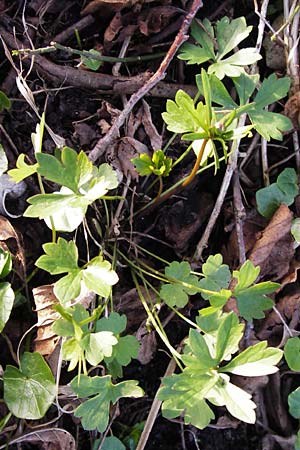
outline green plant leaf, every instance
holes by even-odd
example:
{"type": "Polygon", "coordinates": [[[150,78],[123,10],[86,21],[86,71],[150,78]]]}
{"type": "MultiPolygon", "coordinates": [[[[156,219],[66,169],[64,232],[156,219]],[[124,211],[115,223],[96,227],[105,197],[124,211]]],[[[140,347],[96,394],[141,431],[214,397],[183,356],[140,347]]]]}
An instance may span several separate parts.
{"type": "Polygon", "coordinates": [[[299,387],[289,394],[288,398],[289,412],[294,418],[299,419],[300,417],[300,387],[299,387]]]}
{"type": "Polygon", "coordinates": [[[7,172],[14,182],[18,183],[21,181],[37,172],[38,164],[32,164],[30,165],[25,162],[25,159],[26,155],[22,153],[18,156],[16,163],[16,168],[12,169],[7,172]]]}
{"type": "MultiPolygon", "coordinates": [[[[84,66],[93,71],[97,71],[103,63],[103,62],[98,59],[94,59],[86,56],[82,56],[81,58],[81,62],[84,66]]],[[[91,55],[92,56],[96,55],[97,56],[101,56],[101,53],[98,51],[94,49],[87,50],[91,55]]]]}
{"type": "Polygon", "coordinates": [[[296,371],[300,371],[300,338],[296,336],[296,337],[289,338],[286,343],[284,349],[284,356],[288,365],[291,370],[296,371]]]}
{"type": "Polygon", "coordinates": [[[3,91],[0,90],[0,112],[1,112],[5,109],[10,109],[11,107],[11,102],[10,100],[3,91]]]}
{"type": "Polygon", "coordinates": [[[254,75],[250,75],[246,73],[244,73],[239,76],[240,77],[234,78],[233,77],[233,81],[239,97],[240,105],[246,105],[249,99],[252,95],[259,81],[259,76],[258,74],[254,75]]]}
{"type": "Polygon", "coordinates": [[[82,421],[82,425],[85,430],[93,430],[97,429],[100,432],[104,432],[107,427],[109,420],[109,411],[111,403],[115,404],[121,397],[141,397],[143,394],[143,390],[137,386],[137,382],[132,380],[122,382],[118,384],[112,384],[110,375],[102,377],[97,376],[93,377],[89,377],[85,375],[81,375],[80,377],[76,377],[72,380],[71,385],[72,389],[78,397],[92,397],[81,404],[75,411],[75,417],[79,417],[82,421]]]}
{"type": "Polygon", "coordinates": [[[139,157],[131,159],[138,173],[142,176],[149,175],[153,174],[159,176],[168,176],[171,170],[172,166],[172,159],[166,156],[162,150],[157,150],[153,153],[152,158],[146,153],[140,154],[139,157]]]}
{"type": "Polygon", "coordinates": [[[252,26],[247,26],[245,18],[241,17],[231,20],[227,17],[223,17],[221,20],[217,21],[216,28],[216,37],[218,44],[218,58],[221,58],[228,53],[238,46],[240,42],[241,42],[248,37],[252,29],[252,26]]]}
{"type": "Polygon", "coordinates": [[[257,208],[260,214],[266,217],[270,217],[274,214],[282,202],[288,206],[292,204],[298,192],[297,175],[294,169],[290,168],[286,168],[278,177],[276,183],[272,183],[271,185],[261,189],[257,191],[256,196],[257,208]]]}
{"type": "Polygon", "coordinates": [[[162,385],[157,394],[157,398],[163,402],[162,407],[162,413],[165,418],[172,419],[184,415],[184,421],[186,425],[190,424],[200,429],[205,428],[215,416],[213,412],[204,399],[204,397],[217,382],[218,376],[211,374],[201,374],[194,378],[184,372],[183,373],[163,378],[162,385]]]}
{"type": "Polygon", "coordinates": [[[272,374],[278,371],[276,365],[281,359],[283,354],[282,350],[271,347],[267,347],[267,341],[263,341],[246,349],[236,357],[230,361],[227,365],[222,367],[219,371],[228,372],[238,375],[245,376],[260,376],[272,374]]]}
{"type": "Polygon", "coordinates": [[[264,310],[269,309],[273,306],[273,301],[265,295],[272,293],[280,286],[278,283],[268,282],[263,282],[252,286],[260,272],[260,268],[253,265],[251,261],[247,260],[242,266],[239,271],[233,271],[233,277],[237,278],[238,282],[232,294],[236,297],[238,308],[240,313],[246,320],[259,319],[264,317],[264,310]]]}
{"type": "Polygon", "coordinates": [[[82,279],[88,289],[107,299],[111,292],[111,287],[118,282],[118,276],[112,268],[110,263],[107,261],[105,261],[100,255],[89,262],[86,269],[82,270],[82,279]]]}
{"type": "Polygon", "coordinates": [[[66,276],[59,279],[54,285],[54,293],[56,297],[57,297],[61,304],[65,304],[71,300],[73,300],[80,295],[81,290],[82,272],[80,269],[70,271],[66,276]]]}
{"type": "MultiPolygon", "coordinates": [[[[123,444],[117,437],[113,436],[108,436],[110,437],[106,437],[102,445],[101,443],[101,450],[126,450],[125,446],[123,444]]],[[[94,442],[92,450],[98,450],[99,446],[101,442],[101,439],[98,439],[95,441],[94,442]]]]}
{"type": "MultiPolygon", "coordinates": [[[[27,200],[30,205],[26,210],[22,216],[27,217],[33,218],[37,216],[40,220],[50,216],[56,215],[60,212],[64,212],[65,208],[72,208],[76,209],[80,204],[80,197],[74,194],[52,193],[54,194],[38,194],[27,199],[27,200]]],[[[88,206],[81,206],[85,213],[88,206]]]]}
{"type": "Polygon", "coordinates": [[[73,241],[67,241],[63,238],[59,237],[57,243],[47,243],[43,245],[43,249],[45,254],[40,257],[36,262],[36,266],[48,272],[52,275],[54,275],[72,271],[78,269],[78,251],[76,245],[73,241]]]}
{"type": "Polygon", "coordinates": [[[228,376],[223,373],[218,382],[211,390],[206,397],[210,402],[217,406],[226,406],[231,415],[247,423],[254,424],[256,419],[255,411],[256,405],[251,399],[251,395],[245,391],[231,383],[228,376]]]}
{"type": "Polygon", "coordinates": [[[179,59],[188,61],[187,64],[201,64],[209,60],[215,60],[214,45],[214,30],[209,20],[208,19],[204,19],[201,25],[196,21],[193,21],[191,27],[191,34],[196,41],[200,45],[194,45],[189,43],[185,43],[180,47],[180,51],[178,57],[179,59]]]}
{"type": "Polygon", "coordinates": [[[115,334],[119,334],[125,331],[127,323],[127,318],[125,314],[118,314],[117,312],[113,312],[107,317],[103,317],[98,320],[96,324],[96,331],[110,331],[115,334]]]}
{"type": "Polygon", "coordinates": [[[13,306],[15,297],[13,289],[11,287],[10,283],[6,282],[2,282],[1,284],[0,282],[0,331],[1,333],[10,316],[13,306]]]}
{"type": "Polygon", "coordinates": [[[4,251],[4,250],[0,248],[0,278],[4,278],[11,272],[12,268],[12,259],[11,255],[9,251],[4,251]]]}
{"type": "Polygon", "coordinates": [[[195,371],[195,362],[197,366],[197,373],[205,373],[209,369],[213,368],[218,362],[212,357],[208,346],[202,334],[191,328],[189,332],[189,337],[187,341],[187,347],[190,353],[191,351],[193,355],[188,354],[181,357],[185,365],[188,367],[192,365],[195,371]]]}
{"type": "Polygon", "coordinates": [[[68,147],[64,147],[61,152],[61,162],[55,156],[44,153],[37,153],[36,157],[38,164],[38,173],[42,176],[51,181],[67,187],[75,193],[79,193],[78,188],[80,186],[89,180],[92,176],[93,165],[82,150],[78,155],[76,151],[68,147]]]}
{"type": "Polygon", "coordinates": [[[280,114],[262,110],[252,111],[248,113],[254,128],[268,141],[272,138],[278,140],[282,140],[283,132],[291,130],[292,126],[291,122],[289,118],[280,114]]]}
{"type": "Polygon", "coordinates": [[[101,331],[100,332],[92,333],[88,334],[83,340],[83,346],[85,350],[85,357],[89,363],[93,366],[97,365],[106,357],[110,357],[113,351],[113,347],[118,343],[118,341],[111,331],[101,331]]]}
{"type": "Polygon", "coordinates": [[[171,100],[167,100],[166,107],[166,112],[162,113],[163,119],[167,125],[167,129],[174,132],[179,133],[189,132],[194,131],[199,131],[199,127],[202,129],[203,122],[201,121],[201,117],[200,110],[203,109],[203,104],[199,103],[195,108],[194,102],[190,96],[182,90],[178,90],[175,96],[175,101],[171,100]]]}
{"type": "Polygon", "coordinates": [[[55,397],[56,389],[55,381],[50,369],[43,358],[39,353],[33,353],[25,352],[22,356],[20,363],[20,369],[9,365],[7,366],[3,376],[4,388],[4,399],[11,412],[18,418],[34,420],[39,419],[43,417],[53,401],[55,397]]]}
{"type": "Polygon", "coordinates": [[[297,243],[300,243],[300,218],[297,218],[292,221],[291,231],[291,235],[292,234],[294,238],[297,243]]]}
{"type": "Polygon", "coordinates": [[[160,292],[160,297],[165,301],[167,305],[172,306],[184,307],[188,301],[188,295],[193,295],[197,293],[198,289],[198,279],[195,275],[191,275],[191,270],[190,266],[188,262],[179,262],[175,261],[165,268],[165,274],[172,284],[165,284],[161,287],[160,292]],[[191,287],[195,285],[195,288],[191,287]]]}
{"type": "Polygon", "coordinates": [[[298,430],[296,437],[296,442],[295,440],[294,446],[295,450],[300,450],[300,430],[298,430]]]}
{"type": "MultiPolygon", "coordinates": [[[[204,276],[204,278],[199,281],[199,287],[209,290],[219,292],[223,288],[227,288],[231,279],[231,273],[229,269],[228,265],[223,264],[223,258],[221,254],[214,255],[210,255],[205,263],[203,264],[202,269],[204,276]]],[[[212,296],[201,292],[201,296],[206,300],[207,300],[212,296]]]]}

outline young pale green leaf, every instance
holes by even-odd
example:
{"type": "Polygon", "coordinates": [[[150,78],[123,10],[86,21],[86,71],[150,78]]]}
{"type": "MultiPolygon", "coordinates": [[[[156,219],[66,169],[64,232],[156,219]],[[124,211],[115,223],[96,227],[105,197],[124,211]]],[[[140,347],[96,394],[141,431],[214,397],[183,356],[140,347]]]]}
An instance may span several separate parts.
{"type": "Polygon", "coordinates": [[[9,409],[16,417],[24,419],[36,420],[43,417],[53,401],[55,397],[56,390],[56,386],[54,378],[50,369],[43,358],[39,353],[31,353],[25,352],[22,356],[20,364],[20,369],[9,365],[6,367],[3,378],[4,388],[4,399],[9,409]]]}
{"type": "Polygon", "coordinates": [[[178,90],[175,96],[175,101],[171,100],[167,100],[166,107],[166,112],[162,113],[163,119],[167,125],[167,129],[174,132],[179,133],[197,131],[202,128],[201,121],[201,116],[199,113],[199,108],[201,108],[201,103],[198,104],[197,108],[195,107],[193,99],[186,93],[182,90],[178,90]]]}
{"type": "Polygon", "coordinates": [[[37,172],[38,165],[37,163],[32,165],[27,164],[25,161],[25,154],[21,153],[18,157],[16,163],[16,168],[12,169],[7,172],[14,182],[18,183],[24,179],[32,175],[37,172]]]}
{"type": "Polygon", "coordinates": [[[267,347],[267,341],[263,341],[245,350],[232,360],[225,366],[219,370],[223,372],[229,372],[237,375],[246,376],[260,376],[272,374],[278,371],[276,365],[281,359],[283,354],[282,350],[271,347],[267,347]]]}
{"type": "Polygon", "coordinates": [[[291,235],[292,234],[294,238],[297,243],[300,243],[300,218],[297,218],[292,221],[291,231],[291,235]]]}
{"type": "Polygon", "coordinates": [[[172,159],[166,156],[162,150],[158,150],[153,153],[152,158],[146,153],[140,154],[139,157],[131,159],[138,173],[142,176],[153,174],[159,176],[168,176],[171,170],[172,166],[172,159]]]}
{"type": "MultiPolygon", "coordinates": [[[[188,349],[191,351],[192,357],[197,359],[197,364],[200,372],[200,365],[202,370],[206,371],[216,366],[217,362],[211,355],[208,347],[204,338],[202,334],[193,329],[190,329],[188,341],[187,340],[188,349]]],[[[192,361],[190,358],[183,354],[183,362],[188,366],[192,361]]]]}
{"type": "MultiPolygon", "coordinates": [[[[37,217],[41,219],[63,213],[66,208],[76,208],[80,206],[80,202],[78,206],[78,199],[81,200],[76,194],[68,194],[55,193],[51,194],[38,194],[31,197],[26,200],[31,204],[25,211],[23,215],[26,217],[34,218],[37,217]]],[[[82,209],[86,212],[87,206],[82,205],[82,209]]]]}
{"type": "Polygon", "coordinates": [[[248,37],[252,29],[252,25],[247,27],[245,17],[241,17],[231,20],[227,17],[224,17],[216,23],[216,37],[218,44],[218,59],[220,59],[227,54],[233,50],[241,42],[248,37]]]}
{"type": "Polygon", "coordinates": [[[74,392],[80,397],[86,397],[93,396],[93,397],[83,402],[75,411],[75,417],[80,417],[82,421],[82,425],[85,430],[93,430],[97,429],[100,432],[104,432],[107,427],[109,420],[109,411],[111,403],[115,404],[121,397],[139,397],[143,396],[143,390],[137,386],[137,382],[132,380],[113,385],[110,376],[98,377],[100,376],[90,377],[83,375],[79,377],[75,377],[70,384],[74,392]]]}
{"type": "Polygon", "coordinates": [[[116,188],[118,186],[118,182],[116,173],[109,165],[105,163],[100,166],[98,172],[94,170],[93,176],[90,180],[85,183],[80,185],[79,190],[80,192],[88,202],[89,205],[96,200],[102,197],[107,194],[108,190],[116,188]]]}
{"type": "Polygon", "coordinates": [[[31,138],[35,153],[38,153],[42,151],[42,145],[44,132],[45,124],[45,112],[43,112],[40,122],[36,126],[36,132],[31,134],[31,138]]]}
{"type": "Polygon", "coordinates": [[[299,387],[289,394],[288,398],[289,412],[294,418],[299,419],[300,417],[300,387],[299,387]]]}
{"type": "Polygon", "coordinates": [[[296,337],[289,338],[286,343],[284,349],[284,356],[288,365],[291,370],[296,371],[300,371],[300,338],[296,336],[296,337]]]}
{"type": "Polygon", "coordinates": [[[80,268],[70,271],[67,275],[59,279],[54,285],[54,293],[57,298],[61,304],[65,304],[75,299],[79,296],[81,291],[82,272],[80,268]]]}
{"type": "Polygon", "coordinates": [[[86,268],[87,269],[82,270],[82,279],[85,284],[87,288],[98,294],[100,296],[106,298],[110,295],[111,291],[111,287],[118,282],[118,277],[117,273],[113,270],[110,263],[106,261],[99,255],[99,256],[90,261],[86,268]]]}
{"type": "Polygon", "coordinates": [[[219,328],[217,332],[215,352],[215,358],[218,365],[228,353],[227,349],[232,333],[234,330],[234,325],[236,325],[236,316],[232,313],[225,316],[221,323],[219,328]]]}
{"type": "MultiPolygon", "coordinates": [[[[103,63],[103,62],[98,59],[94,59],[90,57],[86,56],[82,56],[81,59],[81,63],[87,68],[93,71],[97,71],[103,63]]],[[[87,51],[92,55],[90,56],[101,56],[101,53],[95,49],[91,49],[87,51]]]]}
{"type": "Polygon", "coordinates": [[[75,369],[79,362],[83,360],[84,358],[84,349],[83,349],[80,341],[78,341],[75,337],[71,337],[71,338],[63,342],[62,349],[62,358],[66,361],[70,361],[68,368],[68,371],[71,371],[75,369]]]}
{"type": "Polygon", "coordinates": [[[170,264],[165,270],[165,274],[172,284],[165,284],[161,287],[160,292],[160,297],[165,301],[167,305],[172,306],[184,307],[188,301],[188,295],[193,295],[197,293],[198,289],[198,279],[195,275],[191,275],[191,270],[190,266],[188,262],[179,262],[175,261],[170,264]]]}
{"type": "Polygon", "coordinates": [[[211,390],[205,398],[214,404],[214,405],[219,406],[226,406],[231,415],[238,419],[251,424],[255,423],[256,417],[255,412],[256,404],[251,400],[251,396],[250,394],[231,383],[230,383],[228,375],[223,374],[220,378],[218,382],[211,390]]]}
{"type": "Polygon", "coordinates": [[[43,245],[43,249],[45,254],[40,257],[36,262],[36,266],[48,272],[52,275],[60,274],[65,272],[69,272],[78,269],[78,251],[76,245],[74,241],[67,241],[63,238],[59,237],[57,243],[47,243],[43,245]]]}
{"type": "Polygon", "coordinates": [[[253,284],[257,278],[260,272],[260,268],[259,266],[255,267],[251,261],[247,260],[241,267],[239,270],[233,271],[233,277],[237,279],[238,281],[234,291],[236,293],[243,290],[247,288],[253,284]]]}
{"type": "Polygon", "coordinates": [[[226,76],[233,78],[234,77],[238,77],[246,72],[244,66],[252,64],[262,58],[261,57],[254,48],[246,48],[239,51],[233,55],[225,59],[219,61],[210,65],[208,69],[208,74],[214,74],[221,80],[226,76]]]}
{"type": "Polygon", "coordinates": [[[162,413],[164,417],[171,419],[184,415],[184,420],[186,425],[191,424],[200,429],[205,428],[215,416],[213,412],[204,400],[204,396],[213,388],[218,379],[218,375],[210,374],[202,374],[192,377],[184,371],[183,373],[163,378],[162,385],[157,394],[157,398],[163,402],[162,407],[162,413]]]}
{"type": "MultiPolygon", "coordinates": [[[[52,229],[53,225],[56,231],[71,232],[75,231],[83,221],[87,210],[87,206],[80,206],[76,207],[76,202],[71,201],[73,205],[73,202],[75,206],[68,205],[62,208],[57,208],[55,212],[53,212],[51,216],[45,217],[44,220],[49,229],[52,229]]],[[[61,187],[61,193],[67,188],[61,187]]]]}
{"type": "Polygon", "coordinates": [[[282,202],[288,206],[292,204],[298,192],[297,175],[294,169],[290,168],[286,168],[278,177],[276,183],[272,183],[271,185],[261,189],[257,191],[256,196],[257,208],[260,214],[266,217],[271,217],[275,212],[282,202]]]}
{"type": "Polygon", "coordinates": [[[13,289],[11,287],[10,283],[6,282],[2,282],[1,284],[0,282],[0,331],[1,333],[10,316],[13,306],[15,297],[13,289]]]}
{"type": "Polygon", "coordinates": [[[94,333],[88,334],[83,340],[83,346],[85,350],[85,357],[88,362],[93,366],[97,365],[106,357],[111,357],[113,350],[113,346],[115,346],[118,342],[117,338],[109,331],[101,331],[94,333]]]}
{"type": "MultiPolygon", "coordinates": [[[[216,254],[208,257],[207,261],[203,264],[202,269],[204,276],[205,277],[199,281],[199,287],[209,290],[219,292],[223,288],[228,288],[231,277],[231,273],[229,269],[228,265],[223,264],[223,258],[221,254],[216,254]]],[[[208,294],[202,293],[202,297],[207,300],[212,296],[208,294]]]]}
{"type": "Polygon", "coordinates": [[[135,167],[140,176],[147,176],[152,174],[153,173],[152,166],[153,165],[151,157],[146,153],[143,153],[139,155],[139,157],[134,158],[131,160],[135,167]]]}

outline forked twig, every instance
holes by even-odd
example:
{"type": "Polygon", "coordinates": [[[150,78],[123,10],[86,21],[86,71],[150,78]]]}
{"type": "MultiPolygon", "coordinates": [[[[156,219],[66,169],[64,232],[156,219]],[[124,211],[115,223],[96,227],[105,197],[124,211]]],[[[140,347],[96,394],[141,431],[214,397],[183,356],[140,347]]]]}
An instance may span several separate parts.
{"type": "Polygon", "coordinates": [[[92,150],[89,155],[90,160],[94,162],[95,161],[104,154],[108,146],[112,145],[118,135],[119,131],[129,114],[137,103],[139,101],[160,81],[164,79],[168,67],[179,48],[188,38],[187,33],[191,23],[197,12],[203,5],[202,0],[193,0],[192,4],[188,13],[184,19],[180,29],[176,37],[160,65],[158,69],[140,89],[131,96],[124,108],[106,135],[100,139],[92,150]]]}

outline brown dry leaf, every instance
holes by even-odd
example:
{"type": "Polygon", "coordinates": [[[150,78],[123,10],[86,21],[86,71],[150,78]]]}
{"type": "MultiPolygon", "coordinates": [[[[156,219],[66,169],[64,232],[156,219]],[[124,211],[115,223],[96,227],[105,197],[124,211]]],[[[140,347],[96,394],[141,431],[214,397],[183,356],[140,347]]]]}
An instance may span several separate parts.
{"type": "MultiPolygon", "coordinates": [[[[131,159],[139,156],[140,154],[145,153],[150,154],[147,146],[139,141],[131,137],[127,136],[122,138],[121,138],[118,144],[116,153],[119,166],[122,172],[127,178],[130,173],[132,180],[138,180],[138,174],[134,167],[133,162],[132,164],[131,159]]],[[[114,162],[111,164],[114,165],[114,162]]]]}
{"type": "Polygon", "coordinates": [[[90,145],[91,143],[95,138],[96,133],[95,132],[92,126],[89,125],[85,123],[75,123],[74,126],[74,130],[75,130],[73,134],[75,138],[77,138],[81,147],[84,146],[90,145]]]}
{"type": "Polygon", "coordinates": [[[14,444],[30,442],[33,444],[41,445],[41,450],[76,450],[76,445],[75,440],[71,434],[63,429],[57,428],[49,428],[45,429],[37,430],[31,432],[12,440],[9,444],[14,444]]]}
{"type": "MultiPolygon", "coordinates": [[[[140,325],[147,317],[147,315],[139,297],[136,287],[123,294],[120,298],[116,298],[115,307],[116,312],[123,313],[127,316],[127,333],[130,332],[136,331],[140,325]]],[[[157,303],[156,302],[156,295],[151,290],[149,293],[151,297],[153,304],[157,303]]],[[[142,285],[140,288],[147,302],[148,302],[148,297],[146,294],[145,288],[142,285]]]]}
{"type": "Polygon", "coordinates": [[[53,322],[61,316],[53,308],[54,305],[58,303],[58,301],[53,292],[53,285],[45,285],[32,289],[38,319],[37,328],[37,336],[34,341],[34,351],[39,352],[41,355],[49,357],[54,351],[59,342],[60,338],[53,332],[52,327],[53,322]]]}
{"type": "Polygon", "coordinates": [[[144,127],[145,131],[148,136],[149,137],[152,148],[154,151],[162,148],[162,136],[158,133],[157,129],[153,123],[151,115],[150,108],[148,104],[144,99],[143,101],[143,112],[141,120],[144,127]]]}
{"type": "MultiPolygon", "coordinates": [[[[292,330],[298,325],[300,316],[300,289],[296,287],[294,293],[282,297],[276,305],[276,307],[281,316],[289,326],[292,330]]],[[[260,329],[256,334],[258,338],[262,340],[266,340],[270,341],[272,339],[276,341],[275,344],[276,346],[281,340],[283,332],[283,325],[282,320],[278,314],[275,310],[272,310],[265,319],[260,329]]]]}
{"type": "Polygon", "coordinates": [[[114,16],[112,20],[110,21],[109,25],[106,29],[104,35],[104,45],[113,41],[116,37],[120,31],[123,25],[122,24],[122,17],[119,11],[114,16]]]}
{"type": "Polygon", "coordinates": [[[281,204],[280,206],[273,216],[270,222],[257,240],[249,256],[249,258],[255,266],[261,266],[261,271],[260,276],[263,277],[267,275],[274,280],[278,280],[287,274],[289,271],[290,264],[294,256],[293,238],[290,232],[293,214],[285,204],[281,204]]]}
{"type": "Polygon", "coordinates": [[[173,6],[168,6],[157,6],[150,9],[152,10],[146,10],[141,13],[138,19],[139,30],[143,34],[147,36],[157,33],[163,30],[170,22],[174,15],[179,13],[183,13],[183,11],[173,6]]]}
{"type": "Polygon", "coordinates": [[[292,96],[288,100],[285,105],[284,112],[287,117],[289,117],[293,124],[294,128],[298,129],[300,124],[300,91],[298,91],[292,96]]]}
{"type": "Polygon", "coordinates": [[[154,331],[149,332],[147,329],[145,320],[140,326],[135,335],[137,339],[140,343],[140,347],[139,352],[137,359],[142,365],[148,364],[153,358],[156,352],[157,348],[157,341],[156,336],[154,331]]]}
{"type": "Polygon", "coordinates": [[[14,269],[20,278],[23,280],[26,278],[26,265],[25,254],[23,245],[21,237],[18,234],[7,218],[0,216],[0,247],[5,251],[9,250],[14,258],[14,269]],[[9,240],[12,239],[12,241],[9,240]]]}
{"type": "MultiPolygon", "coordinates": [[[[95,13],[101,9],[101,7],[106,6],[104,5],[109,5],[112,9],[117,10],[123,9],[123,8],[132,6],[138,3],[142,3],[145,1],[143,0],[93,0],[82,10],[81,15],[86,15],[95,13]]],[[[155,0],[146,0],[146,2],[150,2],[155,0]]]]}

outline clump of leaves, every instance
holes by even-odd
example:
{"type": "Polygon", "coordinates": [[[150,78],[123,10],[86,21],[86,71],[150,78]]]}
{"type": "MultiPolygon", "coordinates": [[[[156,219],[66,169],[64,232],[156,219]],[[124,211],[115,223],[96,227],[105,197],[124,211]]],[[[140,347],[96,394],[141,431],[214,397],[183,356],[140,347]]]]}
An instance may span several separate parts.
{"type": "Polygon", "coordinates": [[[220,313],[212,314],[205,318],[206,328],[211,331],[203,332],[194,329],[190,330],[182,358],[185,367],[181,373],[166,377],[162,381],[162,386],[159,390],[157,397],[163,401],[162,410],[164,417],[171,419],[183,415],[185,424],[191,424],[201,429],[205,428],[215,416],[207,401],[216,406],[225,406],[233,416],[248,423],[254,423],[256,419],[255,412],[256,405],[251,399],[251,395],[231,382],[226,372],[243,376],[259,376],[274,373],[279,369],[275,366],[280,360],[283,352],[277,348],[267,347],[267,342],[263,341],[247,349],[232,359],[232,355],[238,351],[238,345],[243,335],[243,327],[234,313],[220,313]],[[226,365],[221,365],[222,361],[229,361],[226,365]]]}
{"type": "Polygon", "coordinates": [[[162,150],[156,150],[151,157],[146,153],[142,153],[138,157],[131,160],[135,166],[138,173],[142,176],[147,176],[153,174],[159,176],[168,176],[172,168],[172,159],[166,156],[162,150]]]}
{"type": "Polygon", "coordinates": [[[45,219],[46,224],[51,228],[53,223],[56,230],[72,232],[81,224],[85,216],[88,206],[96,200],[105,196],[109,190],[117,187],[118,183],[117,177],[115,171],[107,164],[102,164],[98,168],[94,166],[82,150],[78,155],[76,151],[68,147],[64,147],[61,151],[60,157],[58,157],[40,152],[36,152],[37,165],[29,166],[25,163],[23,158],[17,161],[17,168],[7,172],[16,182],[36,172],[41,176],[50,181],[62,186],[59,192],[48,194],[43,193],[32,196],[27,201],[31,204],[24,213],[24,217],[37,217],[41,219],[45,219]]]}
{"type": "Polygon", "coordinates": [[[277,178],[276,182],[268,186],[257,191],[256,196],[257,208],[260,214],[268,218],[272,216],[276,211],[279,206],[283,203],[288,206],[292,204],[295,198],[299,191],[297,181],[297,175],[295,170],[291,168],[285,168],[277,178]]]}
{"type": "Polygon", "coordinates": [[[82,267],[78,267],[78,250],[76,244],[72,241],[67,241],[60,237],[56,243],[47,243],[42,246],[46,253],[37,259],[36,266],[48,272],[52,275],[66,273],[68,274],[61,278],[54,284],[54,293],[60,302],[64,304],[73,300],[80,295],[82,284],[88,289],[103,297],[107,298],[111,292],[111,287],[118,282],[118,277],[115,271],[111,269],[111,264],[100,255],[94,258],[82,267]]]}
{"type": "Polygon", "coordinates": [[[221,20],[217,21],[214,27],[208,19],[204,19],[203,22],[193,21],[191,28],[191,34],[197,44],[184,43],[180,49],[179,59],[185,60],[189,64],[202,64],[205,62],[210,62],[208,70],[208,74],[214,74],[221,80],[225,75],[231,77],[236,77],[245,72],[245,66],[252,64],[261,59],[261,57],[254,47],[249,47],[239,50],[231,55],[226,57],[231,52],[244,40],[248,37],[252,29],[252,26],[247,26],[245,18],[241,17],[231,20],[227,17],[223,17],[221,20]]]}
{"type": "Polygon", "coordinates": [[[273,307],[273,301],[266,295],[273,293],[279,287],[278,283],[267,281],[254,284],[260,272],[260,267],[255,267],[251,261],[246,261],[239,270],[236,270],[231,274],[228,266],[223,263],[222,255],[219,254],[215,255],[211,255],[203,265],[203,278],[199,279],[196,275],[191,273],[191,268],[188,262],[172,262],[165,270],[165,274],[169,284],[163,284],[160,290],[160,296],[168,306],[182,308],[188,303],[188,296],[201,293],[202,297],[210,303],[210,307],[202,309],[202,314],[209,315],[221,309],[232,296],[236,298],[239,311],[242,317],[250,322],[253,319],[259,319],[264,317],[264,311],[273,307]],[[233,289],[229,289],[230,282],[234,277],[237,281],[233,289]]]}

